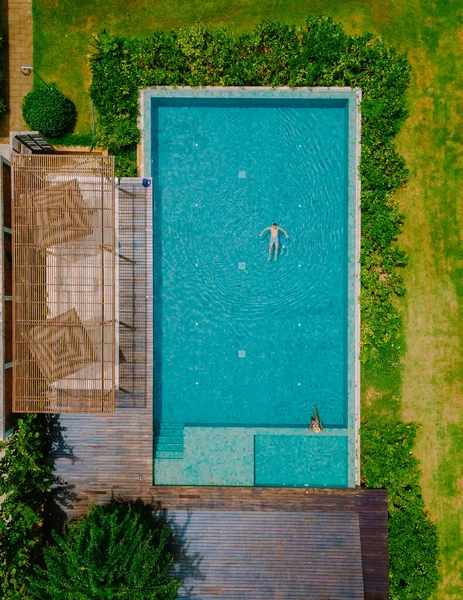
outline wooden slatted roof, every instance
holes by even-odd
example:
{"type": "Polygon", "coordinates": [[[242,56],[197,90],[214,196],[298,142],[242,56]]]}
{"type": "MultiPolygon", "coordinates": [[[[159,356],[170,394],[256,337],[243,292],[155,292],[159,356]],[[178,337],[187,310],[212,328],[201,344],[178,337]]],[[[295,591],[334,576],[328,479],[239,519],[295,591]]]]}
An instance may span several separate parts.
{"type": "Polygon", "coordinates": [[[113,157],[66,155],[32,155],[12,156],[13,179],[12,220],[13,240],[13,411],[20,412],[110,413],[114,411],[114,399],[118,355],[116,351],[116,243],[114,161],[113,157]]]}

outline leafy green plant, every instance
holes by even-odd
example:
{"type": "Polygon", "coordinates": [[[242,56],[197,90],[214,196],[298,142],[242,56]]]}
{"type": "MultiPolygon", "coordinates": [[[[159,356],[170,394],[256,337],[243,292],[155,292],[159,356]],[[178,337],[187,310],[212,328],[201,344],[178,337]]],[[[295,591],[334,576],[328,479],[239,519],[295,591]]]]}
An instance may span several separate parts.
{"type": "Polygon", "coordinates": [[[122,149],[118,153],[115,158],[115,175],[118,177],[137,177],[137,152],[132,148],[130,147],[126,150],[122,149]]]}
{"type": "Polygon", "coordinates": [[[37,130],[45,136],[58,137],[70,132],[74,127],[76,119],[76,112],[75,105],[54,85],[47,87],[41,87],[33,90],[26,95],[23,101],[22,110],[24,120],[32,130],[37,130]]]}
{"type": "Polygon", "coordinates": [[[168,574],[173,559],[165,547],[171,533],[167,525],[155,529],[143,516],[143,509],[136,506],[114,504],[105,506],[92,507],[84,517],[72,523],[62,536],[52,534],[56,545],[44,548],[45,569],[37,567],[38,578],[31,582],[29,597],[45,600],[105,599],[146,600],[150,599],[169,600],[176,598],[180,583],[168,574]]]}
{"type": "Polygon", "coordinates": [[[15,432],[6,441],[0,443],[1,456],[0,461],[0,495],[2,499],[0,503],[0,589],[2,598],[25,598],[28,581],[33,574],[33,567],[40,556],[44,507],[53,483],[52,467],[46,464],[48,449],[46,439],[44,422],[35,415],[28,415],[23,419],[19,419],[15,432]]]}
{"type": "Polygon", "coordinates": [[[123,38],[104,32],[93,40],[91,97],[97,112],[97,143],[106,147],[116,158],[117,174],[134,176],[136,167],[135,150],[140,134],[137,126],[139,88],[158,85],[313,86],[346,86],[362,88],[362,155],[360,168],[362,187],[362,293],[361,297],[362,317],[362,361],[374,363],[379,360],[394,364],[400,355],[401,317],[394,305],[394,297],[404,293],[400,270],[406,263],[406,256],[397,247],[397,240],[404,219],[391,196],[406,182],[408,174],[403,158],[396,152],[393,140],[406,116],[405,94],[409,79],[410,67],[406,57],[386,45],[382,39],[371,34],[348,35],[328,17],[310,17],[303,28],[277,22],[262,22],[250,33],[235,36],[223,29],[211,30],[200,23],[195,26],[165,33],[156,31],[151,38],[140,40],[123,38]]]}
{"type": "MultiPolygon", "coordinates": [[[[4,67],[3,63],[4,59],[0,55],[0,83],[4,81],[4,67]]],[[[5,113],[6,111],[6,107],[5,103],[1,97],[0,100],[0,114],[5,113]]],[[[3,88],[3,84],[2,83],[1,96],[5,98],[6,95],[3,88]]],[[[2,48],[3,44],[3,39],[4,38],[0,37],[0,49],[2,48]]]]}
{"type": "Polygon", "coordinates": [[[407,600],[426,599],[432,596],[438,585],[439,543],[437,529],[427,516],[419,482],[420,473],[418,463],[412,453],[416,435],[416,427],[412,424],[406,424],[400,421],[386,423],[380,419],[365,422],[362,428],[362,483],[368,487],[388,489],[389,521],[389,543],[391,600],[407,600]]]}

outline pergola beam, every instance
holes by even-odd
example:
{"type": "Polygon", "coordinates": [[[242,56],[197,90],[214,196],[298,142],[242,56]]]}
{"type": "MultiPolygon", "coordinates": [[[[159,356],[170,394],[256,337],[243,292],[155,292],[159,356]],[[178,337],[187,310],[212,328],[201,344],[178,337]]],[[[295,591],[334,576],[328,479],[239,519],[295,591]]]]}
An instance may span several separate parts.
{"type": "Polygon", "coordinates": [[[114,411],[116,360],[116,249],[114,159],[109,156],[48,155],[15,155],[12,160],[13,174],[12,216],[13,220],[13,412],[78,413],[110,413],[114,411]]]}

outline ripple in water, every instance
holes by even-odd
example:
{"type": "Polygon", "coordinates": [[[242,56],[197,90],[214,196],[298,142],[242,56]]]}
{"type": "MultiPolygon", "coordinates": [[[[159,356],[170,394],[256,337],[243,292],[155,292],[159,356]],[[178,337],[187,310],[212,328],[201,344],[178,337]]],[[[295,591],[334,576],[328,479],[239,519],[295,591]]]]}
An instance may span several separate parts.
{"type": "Polygon", "coordinates": [[[183,210],[183,228],[168,228],[168,242],[164,243],[163,267],[170,275],[170,279],[178,285],[178,278],[184,279],[184,286],[196,300],[219,311],[238,312],[248,316],[264,317],[267,312],[284,304],[288,306],[304,302],[308,305],[320,305],[328,300],[327,288],[320,283],[333,272],[332,249],[341,246],[344,232],[339,228],[328,190],[319,186],[315,193],[303,171],[300,159],[285,182],[285,194],[284,221],[280,222],[290,235],[289,241],[280,233],[279,261],[267,261],[270,233],[266,232],[263,237],[259,237],[260,230],[272,223],[261,216],[267,211],[249,198],[249,186],[247,180],[243,186],[237,182],[233,187],[205,192],[195,185],[197,196],[189,199],[188,208],[183,210]],[[240,262],[247,264],[245,269],[237,269],[240,262]]]}
{"type": "MultiPolygon", "coordinates": [[[[177,343],[180,360],[186,361],[184,347],[190,341],[197,345],[191,352],[191,369],[201,365],[212,356],[212,346],[222,360],[237,356],[237,349],[247,349],[246,359],[241,359],[240,370],[251,364],[262,366],[276,352],[280,352],[286,361],[303,360],[305,372],[315,371],[320,382],[326,377],[328,383],[317,387],[298,375],[301,386],[282,395],[277,422],[284,422],[289,396],[298,410],[299,423],[303,423],[311,401],[315,401],[320,411],[338,421],[342,418],[342,395],[331,389],[330,378],[342,362],[342,312],[345,302],[343,287],[345,263],[344,164],[338,146],[327,143],[326,134],[314,114],[302,122],[297,112],[281,110],[272,124],[256,121],[245,131],[240,131],[240,115],[229,118],[226,108],[219,110],[221,123],[208,135],[195,130],[198,146],[190,146],[184,164],[178,161],[166,166],[162,196],[162,255],[155,256],[155,261],[162,261],[162,297],[165,325],[171,343],[177,343]],[[259,238],[259,233],[275,221],[289,232],[289,241],[281,233],[279,260],[267,261],[270,232],[259,238]],[[319,357],[308,357],[309,348],[318,349],[319,357]],[[270,350],[265,347],[266,335],[273,341],[270,350]],[[279,338],[284,338],[286,345],[280,347],[279,338]],[[191,336],[185,343],[184,332],[191,336]],[[245,269],[238,268],[239,263],[245,263],[245,269]]],[[[297,384],[290,377],[285,389],[297,384]]],[[[222,402],[229,399],[224,390],[222,402]]],[[[235,386],[230,375],[230,390],[235,386]]],[[[204,127],[211,125],[205,117],[204,127]]],[[[206,385],[201,381],[202,394],[206,385]]]]}

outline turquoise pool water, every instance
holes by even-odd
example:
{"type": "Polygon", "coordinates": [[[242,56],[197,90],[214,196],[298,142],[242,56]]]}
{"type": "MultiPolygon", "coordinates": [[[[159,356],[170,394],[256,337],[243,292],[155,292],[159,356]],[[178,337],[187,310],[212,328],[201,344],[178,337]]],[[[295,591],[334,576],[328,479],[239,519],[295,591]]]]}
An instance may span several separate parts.
{"type": "MultiPolygon", "coordinates": [[[[252,465],[254,485],[272,485],[325,485],[319,473],[305,478],[301,451],[310,464],[311,451],[323,455],[317,444],[329,447],[326,464],[337,463],[327,485],[348,485],[349,385],[349,361],[352,357],[352,300],[348,274],[352,256],[349,154],[351,109],[348,98],[330,99],[220,96],[180,97],[149,97],[149,170],[153,180],[154,212],[153,226],[154,302],[154,403],[155,457],[165,480],[171,470],[172,483],[195,483],[200,465],[181,465],[185,460],[185,428],[193,428],[196,439],[208,438],[212,429],[225,441],[228,429],[255,436],[252,456],[243,456],[244,463],[252,465]],[[315,403],[326,430],[341,434],[341,442],[323,437],[309,445],[299,434],[306,431],[315,403]],[[278,259],[267,260],[270,233],[258,234],[275,221],[289,233],[289,240],[281,233],[278,259]],[[297,435],[280,436],[282,429],[297,435]],[[276,450],[282,443],[285,451],[276,450]]],[[[228,459],[226,450],[210,453],[207,472],[223,473],[228,459]]]]}

